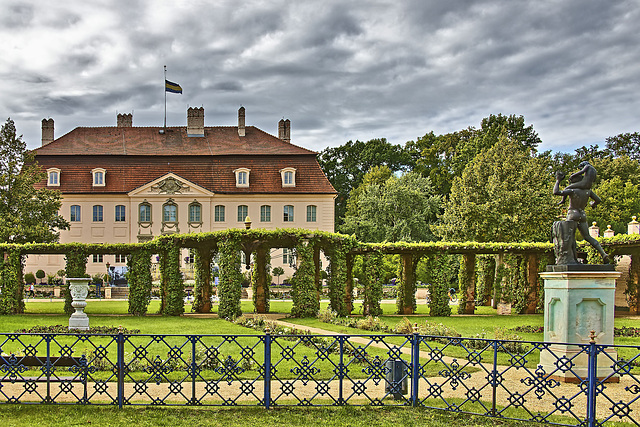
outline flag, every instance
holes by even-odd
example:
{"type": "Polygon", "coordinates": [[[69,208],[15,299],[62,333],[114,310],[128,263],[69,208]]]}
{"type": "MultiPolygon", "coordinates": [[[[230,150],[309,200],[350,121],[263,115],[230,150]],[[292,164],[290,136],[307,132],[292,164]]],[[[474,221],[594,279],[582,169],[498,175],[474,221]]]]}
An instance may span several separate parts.
{"type": "Polygon", "coordinates": [[[182,89],[180,85],[176,83],[169,81],[165,79],[165,88],[166,92],[177,93],[182,94],[182,89]]]}

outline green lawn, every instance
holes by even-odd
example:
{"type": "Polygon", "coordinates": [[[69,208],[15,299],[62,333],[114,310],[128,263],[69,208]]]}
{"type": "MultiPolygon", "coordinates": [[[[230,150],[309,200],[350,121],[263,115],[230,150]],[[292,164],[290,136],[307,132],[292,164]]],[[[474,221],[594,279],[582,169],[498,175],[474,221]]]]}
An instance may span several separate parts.
{"type": "Polygon", "coordinates": [[[137,427],[188,426],[218,425],[227,427],[264,426],[293,426],[310,427],[317,426],[328,427],[332,426],[409,427],[453,427],[494,426],[515,427],[531,425],[527,423],[502,420],[416,408],[385,408],[363,407],[321,408],[279,408],[272,410],[257,408],[174,408],[170,409],[154,408],[128,408],[120,410],[111,407],[20,405],[10,406],[4,405],[0,409],[0,421],[3,427],[21,427],[98,425],[102,427],[132,425],[137,427]]]}
{"type": "MultiPolygon", "coordinates": [[[[128,302],[120,300],[103,300],[89,299],[85,312],[89,314],[128,314],[128,302]]],[[[32,314],[45,313],[49,314],[54,313],[63,313],[64,301],[60,299],[55,299],[51,301],[47,300],[26,300],[25,305],[25,312],[32,314]]],[[[270,300],[270,312],[287,314],[291,312],[292,304],[292,300],[270,300]]],[[[397,309],[395,303],[382,303],[381,307],[385,315],[393,315],[397,309]]],[[[241,305],[243,313],[253,313],[254,309],[253,302],[248,300],[242,300],[241,305]]],[[[416,315],[429,315],[429,307],[422,301],[417,304],[416,315]]],[[[148,309],[148,313],[153,314],[158,312],[160,307],[160,300],[152,300],[148,309]]],[[[476,314],[495,314],[497,311],[489,307],[477,307],[476,314]]],[[[354,314],[359,315],[362,311],[362,304],[358,302],[354,307],[354,314]]],[[[328,301],[321,301],[320,305],[321,310],[325,310],[329,305],[328,301]]],[[[185,304],[185,313],[191,313],[191,304],[185,304]]],[[[212,311],[217,313],[217,304],[212,311]]],[[[452,306],[452,312],[455,313],[456,307],[452,306]]]]}

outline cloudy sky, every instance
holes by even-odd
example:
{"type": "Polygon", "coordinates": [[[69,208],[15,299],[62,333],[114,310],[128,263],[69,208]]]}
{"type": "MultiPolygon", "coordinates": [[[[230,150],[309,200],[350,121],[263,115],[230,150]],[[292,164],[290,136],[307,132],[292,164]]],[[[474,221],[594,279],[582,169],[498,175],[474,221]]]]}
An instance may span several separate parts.
{"type": "Polygon", "coordinates": [[[400,145],[432,131],[439,134],[479,125],[481,119],[492,113],[523,115],[543,139],[542,149],[569,151],[582,145],[603,144],[605,137],[640,130],[640,5],[638,1],[544,0],[527,1],[371,0],[289,0],[142,1],[128,0],[43,2],[34,0],[1,0],[0,35],[4,45],[0,57],[0,118],[12,117],[31,149],[40,145],[42,118],[54,118],[57,138],[78,126],[115,126],[116,112],[133,112],[135,126],[162,126],[164,110],[163,65],[168,66],[167,78],[183,86],[183,95],[168,94],[168,125],[185,125],[187,106],[205,106],[205,125],[237,125],[237,108],[245,106],[248,123],[276,135],[278,119],[290,118],[292,142],[317,151],[357,139],[385,138],[400,145]]]}

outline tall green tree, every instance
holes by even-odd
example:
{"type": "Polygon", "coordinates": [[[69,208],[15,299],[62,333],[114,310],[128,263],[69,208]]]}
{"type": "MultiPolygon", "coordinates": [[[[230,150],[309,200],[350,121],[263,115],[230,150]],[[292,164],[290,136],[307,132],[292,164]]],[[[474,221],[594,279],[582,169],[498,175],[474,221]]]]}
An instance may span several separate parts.
{"type": "Polygon", "coordinates": [[[547,241],[552,223],[560,211],[551,196],[552,178],[544,162],[532,155],[530,150],[519,141],[509,138],[504,131],[491,148],[479,153],[467,166],[460,177],[456,177],[453,182],[450,197],[446,204],[441,224],[436,227],[437,234],[443,239],[462,241],[547,241]]]}
{"type": "Polygon", "coordinates": [[[45,172],[35,163],[33,154],[26,150],[26,145],[21,136],[17,136],[15,125],[11,119],[7,119],[6,123],[0,128],[0,242],[22,243],[29,242],[53,242],[59,239],[59,230],[70,228],[68,222],[58,214],[61,204],[61,197],[60,192],[41,187],[36,189],[37,184],[44,180],[46,176],[45,172]]]}
{"type": "Polygon", "coordinates": [[[416,162],[416,169],[424,175],[430,177],[439,194],[446,195],[450,193],[453,179],[460,176],[468,164],[480,153],[490,148],[498,141],[499,135],[503,134],[526,151],[535,152],[541,141],[532,125],[526,126],[524,116],[493,114],[481,120],[480,128],[471,127],[455,132],[437,136],[431,131],[414,142],[408,142],[405,150],[409,153],[416,151],[421,154],[416,162]]]}
{"type": "Polygon", "coordinates": [[[606,138],[606,148],[616,156],[627,156],[633,160],[640,161],[640,132],[635,132],[633,133],[625,133],[606,138]]]}
{"type": "Polygon", "coordinates": [[[409,172],[399,177],[392,175],[382,183],[369,183],[358,189],[358,196],[353,205],[353,209],[345,218],[345,224],[340,228],[343,232],[355,234],[359,240],[369,242],[394,241],[427,241],[434,240],[434,236],[430,229],[437,219],[437,215],[441,207],[441,197],[435,193],[429,179],[415,172],[409,172]]]}
{"type": "Polygon", "coordinates": [[[587,207],[586,212],[589,223],[596,221],[603,233],[607,225],[611,225],[613,230],[617,233],[626,233],[628,223],[633,215],[640,215],[640,161],[625,156],[597,159],[592,162],[598,173],[593,190],[603,201],[595,208],[587,207]]]}
{"type": "Polygon", "coordinates": [[[365,174],[374,166],[386,166],[393,172],[412,170],[416,161],[406,149],[400,145],[391,144],[384,138],[370,140],[366,142],[358,141],[349,141],[345,144],[337,147],[329,147],[319,153],[318,160],[320,165],[329,180],[338,193],[335,209],[336,227],[343,222],[349,194],[353,189],[360,185],[365,174]]]}

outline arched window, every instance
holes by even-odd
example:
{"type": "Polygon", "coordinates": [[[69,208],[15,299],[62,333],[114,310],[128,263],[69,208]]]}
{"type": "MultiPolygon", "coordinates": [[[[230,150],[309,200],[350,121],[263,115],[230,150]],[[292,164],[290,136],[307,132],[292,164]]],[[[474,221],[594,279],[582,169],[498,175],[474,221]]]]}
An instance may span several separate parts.
{"type": "Polygon", "coordinates": [[[102,222],[103,220],[103,206],[101,205],[94,205],[93,208],[93,222],[102,222]]]}
{"type": "Polygon", "coordinates": [[[172,201],[168,202],[163,205],[163,222],[173,222],[173,223],[177,222],[178,215],[177,210],[177,205],[172,201]]]}
{"type": "Polygon", "coordinates": [[[238,168],[233,171],[235,175],[236,179],[236,187],[249,187],[249,182],[250,169],[246,168],[238,168]]]}
{"type": "Polygon", "coordinates": [[[246,205],[239,205],[237,211],[237,218],[238,222],[244,222],[246,218],[248,215],[248,206],[246,205]]]}
{"type": "Polygon", "coordinates": [[[296,169],[291,167],[290,167],[285,168],[280,170],[282,182],[282,186],[285,187],[295,187],[295,181],[296,169]]]}
{"type": "Polygon", "coordinates": [[[47,171],[48,178],[47,181],[47,186],[60,186],[60,169],[56,168],[48,168],[47,171]]]}
{"type": "Polygon", "coordinates": [[[307,208],[307,222],[316,222],[317,210],[317,206],[313,205],[308,205],[307,208]]]}
{"type": "Polygon", "coordinates": [[[73,222],[80,222],[81,220],[81,207],[78,205],[72,205],[70,208],[70,221],[73,222]]]}
{"type": "Polygon", "coordinates": [[[115,221],[118,222],[125,222],[126,220],[126,210],[124,205],[116,205],[115,210],[115,221]]]}
{"type": "Polygon", "coordinates": [[[139,222],[144,223],[150,223],[151,221],[151,205],[149,202],[145,201],[142,203],[140,203],[139,208],[139,222]]]}
{"type": "Polygon", "coordinates": [[[216,205],[214,209],[214,221],[217,222],[224,222],[225,220],[225,206],[223,205],[216,205]]]}
{"type": "Polygon", "coordinates": [[[101,187],[105,186],[106,170],[102,168],[95,168],[91,171],[92,175],[92,185],[95,187],[101,187]]]}
{"type": "Polygon", "coordinates": [[[286,222],[293,222],[294,220],[294,207],[291,205],[285,205],[284,208],[284,212],[283,221],[286,222]]]}
{"type": "Polygon", "coordinates": [[[199,202],[195,201],[189,205],[189,215],[188,219],[189,223],[201,223],[202,221],[202,206],[199,202]]]}
{"type": "Polygon", "coordinates": [[[173,199],[168,199],[162,207],[162,219],[161,234],[180,233],[179,227],[178,220],[178,206],[173,199]]]}
{"type": "Polygon", "coordinates": [[[263,222],[271,222],[271,206],[267,205],[262,205],[260,209],[260,221],[263,222]]]}

